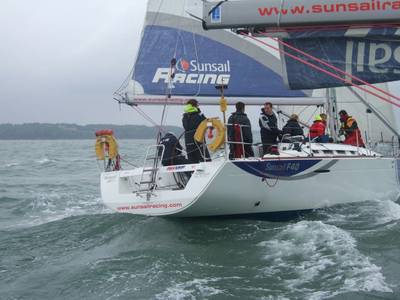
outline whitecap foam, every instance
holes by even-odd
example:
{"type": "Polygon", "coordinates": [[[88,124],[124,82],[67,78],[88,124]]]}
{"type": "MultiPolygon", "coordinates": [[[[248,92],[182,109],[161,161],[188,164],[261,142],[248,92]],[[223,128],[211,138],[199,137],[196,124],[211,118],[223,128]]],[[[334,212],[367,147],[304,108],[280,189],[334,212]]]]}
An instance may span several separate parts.
{"type": "Polygon", "coordinates": [[[42,165],[57,162],[54,160],[50,159],[46,157],[45,157],[35,160],[35,163],[42,165]]]}
{"type": "Polygon", "coordinates": [[[375,219],[381,223],[388,223],[393,221],[400,220],[400,205],[397,203],[390,200],[386,200],[380,201],[378,200],[373,202],[377,203],[376,204],[376,209],[372,209],[375,216],[375,219]]]}
{"type": "Polygon", "coordinates": [[[220,282],[221,278],[205,278],[203,279],[195,279],[181,283],[177,283],[170,287],[169,287],[163,292],[156,295],[156,299],[172,299],[176,300],[181,299],[195,299],[200,296],[201,298],[213,296],[221,294],[227,294],[227,291],[210,286],[210,283],[220,282]]]}
{"type": "Polygon", "coordinates": [[[348,224],[354,225],[356,222],[358,228],[365,228],[378,226],[393,222],[394,221],[400,220],[400,205],[392,200],[375,200],[371,201],[367,201],[362,203],[353,204],[350,208],[347,205],[334,210],[326,212],[328,218],[328,222],[336,225],[341,224],[345,226],[348,224]]]}
{"type": "Polygon", "coordinates": [[[11,168],[17,166],[19,166],[21,164],[17,162],[11,162],[5,165],[7,168],[11,168]]]}
{"type": "Polygon", "coordinates": [[[49,193],[39,193],[33,198],[31,203],[25,209],[25,217],[17,222],[8,224],[3,227],[6,229],[23,228],[37,226],[75,216],[99,214],[108,214],[112,212],[111,210],[103,206],[101,198],[90,195],[80,195],[78,199],[75,194],[69,193],[47,192],[49,193]]]}
{"type": "Polygon", "coordinates": [[[264,276],[282,277],[282,289],[286,291],[284,295],[290,298],[296,295],[309,299],[320,299],[348,292],[366,291],[393,292],[386,283],[380,267],[372,263],[369,258],[358,251],[356,245],[356,240],[347,232],[335,226],[318,221],[303,221],[288,226],[271,240],[259,243],[259,247],[264,247],[267,253],[263,258],[269,263],[263,270],[264,276]]]}

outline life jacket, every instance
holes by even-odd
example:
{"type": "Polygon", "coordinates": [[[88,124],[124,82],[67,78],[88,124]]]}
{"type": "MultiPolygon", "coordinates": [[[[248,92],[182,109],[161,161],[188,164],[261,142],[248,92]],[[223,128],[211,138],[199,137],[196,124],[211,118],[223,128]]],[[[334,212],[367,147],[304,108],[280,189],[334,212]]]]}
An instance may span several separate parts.
{"type": "MultiPolygon", "coordinates": [[[[364,142],[362,138],[361,132],[357,126],[352,132],[348,133],[345,131],[345,141],[342,143],[355,146],[365,147],[365,146],[364,142]]],[[[347,119],[344,124],[344,128],[345,130],[350,128],[352,127],[354,122],[356,122],[355,119],[350,116],[347,119]]]]}
{"type": "Polygon", "coordinates": [[[315,121],[310,128],[310,138],[313,139],[317,137],[325,135],[325,124],[321,121],[315,121]]]}

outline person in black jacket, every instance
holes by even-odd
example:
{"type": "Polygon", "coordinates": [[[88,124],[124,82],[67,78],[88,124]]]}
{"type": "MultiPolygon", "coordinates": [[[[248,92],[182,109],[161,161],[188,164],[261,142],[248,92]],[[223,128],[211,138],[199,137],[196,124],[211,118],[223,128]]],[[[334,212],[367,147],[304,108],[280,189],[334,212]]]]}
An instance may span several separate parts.
{"type": "Polygon", "coordinates": [[[245,104],[242,102],[236,102],[236,112],[232,113],[228,120],[228,142],[235,142],[230,144],[230,158],[250,157],[254,157],[254,153],[252,147],[253,139],[250,120],[244,112],[245,110],[245,104]]]}
{"type": "Polygon", "coordinates": [[[276,144],[278,136],[282,132],[278,128],[278,124],[277,119],[273,111],[273,106],[271,102],[266,102],[263,107],[259,119],[259,124],[261,131],[260,130],[262,145],[263,143],[263,153],[265,154],[270,153],[271,146],[276,144]]]}
{"type": "MultiPolygon", "coordinates": [[[[187,160],[182,153],[183,148],[182,147],[177,138],[173,133],[169,132],[162,137],[160,141],[160,145],[164,145],[164,151],[162,159],[162,166],[178,165],[187,164],[188,162],[187,160]]],[[[161,156],[162,152],[161,148],[159,151],[159,156],[161,156]]]]}
{"type": "Polygon", "coordinates": [[[208,150],[205,144],[201,143],[197,143],[194,139],[195,132],[202,121],[207,118],[203,115],[198,107],[198,103],[196,99],[192,99],[187,102],[184,108],[184,112],[182,122],[183,126],[185,130],[185,143],[188,159],[190,163],[198,163],[204,161],[204,157],[209,161],[209,155],[208,150]]]}
{"type": "Polygon", "coordinates": [[[298,115],[294,114],[292,114],[290,118],[282,130],[284,132],[281,134],[285,135],[294,136],[303,136],[304,133],[303,130],[298,121],[298,115]]]}

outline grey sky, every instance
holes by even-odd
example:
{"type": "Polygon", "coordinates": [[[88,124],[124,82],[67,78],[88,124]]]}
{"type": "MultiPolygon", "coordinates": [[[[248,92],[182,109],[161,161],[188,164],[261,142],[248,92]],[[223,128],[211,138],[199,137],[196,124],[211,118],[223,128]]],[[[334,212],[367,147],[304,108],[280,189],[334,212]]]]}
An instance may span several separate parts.
{"type": "Polygon", "coordinates": [[[137,49],[146,6],[146,0],[86,0],[82,1],[74,0],[2,0],[0,6],[0,35],[2,40],[0,46],[1,67],[0,76],[0,86],[1,96],[0,123],[9,122],[15,123],[28,122],[61,122],[92,123],[96,122],[133,123],[132,118],[136,116],[125,107],[121,113],[112,98],[112,93],[117,89],[131,69],[137,49]]]}
{"type": "MultiPolygon", "coordinates": [[[[121,111],[112,99],[112,95],[126,77],[132,67],[137,49],[146,7],[146,0],[118,0],[114,1],[104,0],[2,0],[0,6],[0,60],[1,64],[0,75],[0,123],[47,122],[55,123],[60,122],[85,124],[92,123],[148,124],[128,107],[121,107],[121,111]]],[[[181,107],[169,108],[169,124],[180,124],[181,107]]],[[[145,108],[157,121],[160,108],[145,108]]],[[[217,108],[206,108],[205,111],[209,116],[218,114],[217,108]]],[[[251,114],[255,115],[259,108],[251,108],[251,114]]],[[[400,93],[397,83],[394,93],[400,93]]]]}

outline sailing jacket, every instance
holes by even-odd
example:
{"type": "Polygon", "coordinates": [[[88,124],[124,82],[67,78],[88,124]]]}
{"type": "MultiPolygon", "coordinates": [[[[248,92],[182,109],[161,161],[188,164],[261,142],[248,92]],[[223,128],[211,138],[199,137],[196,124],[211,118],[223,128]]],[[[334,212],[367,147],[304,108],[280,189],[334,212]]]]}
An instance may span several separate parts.
{"type": "Polygon", "coordinates": [[[304,134],[303,130],[297,120],[292,119],[291,118],[283,128],[283,135],[285,135],[287,134],[291,136],[301,136],[304,134]]]}
{"type": "Polygon", "coordinates": [[[236,141],[234,131],[234,124],[242,125],[241,128],[243,138],[243,142],[248,143],[253,143],[253,139],[250,120],[249,119],[245,113],[239,112],[235,112],[229,117],[228,122],[228,140],[231,141],[236,141]]]}
{"type": "Polygon", "coordinates": [[[315,121],[314,122],[310,128],[310,138],[313,139],[325,135],[325,131],[326,127],[323,121],[317,121],[319,120],[315,121]]]}
{"type": "MultiPolygon", "coordinates": [[[[197,129],[201,122],[206,119],[199,109],[188,104],[185,108],[185,112],[183,115],[182,123],[185,130],[185,143],[188,159],[190,163],[197,163],[201,161],[204,161],[203,156],[200,150],[204,144],[199,143],[195,143],[194,136],[197,129]]],[[[205,156],[208,160],[209,156],[207,148],[204,148],[205,156]]]]}
{"type": "Polygon", "coordinates": [[[201,122],[206,119],[205,117],[198,108],[194,108],[183,114],[183,116],[182,123],[185,130],[185,143],[188,145],[193,143],[194,145],[194,136],[197,129],[201,122]]]}
{"type": "Polygon", "coordinates": [[[236,112],[232,113],[228,120],[228,142],[243,142],[246,144],[244,145],[231,143],[230,146],[230,157],[240,158],[244,155],[246,157],[253,157],[254,153],[252,147],[253,139],[250,120],[244,112],[236,112]],[[243,154],[243,147],[245,152],[243,154]]]}
{"type": "Polygon", "coordinates": [[[277,120],[277,119],[274,113],[270,115],[266,114],[264,110],[263,108],[259,118],[259,124],[261,131],[260,131],[262,143],[265,145],[271,145],[276,143],[278,135],[280,134],[280,130],[278,129],[277,120]]]}
{"type": "MultiPolygon", "coordinates": [[[[165,166],[180,164],[184,164],[187,163],[183,155],[182,154],[182,147],[177,138],[173,133],[167,133],[161,139],[159,144],[164,145],[164,151],[162,159],[162,165],[165,166]]],[[[161,155],[163,150],[159,149],[159,155],[161,155]]]]}
{"type": "Polygon", "coordinates": [[[361,132],[358,127],[358,125],[355,119],[350,116],[349,116],[346,121],[342,123],[341,130],[341,132],[343,132],[345,136],[345,141],[342,143],[355,146],[366,147],[362,138],[361,132]]]}

